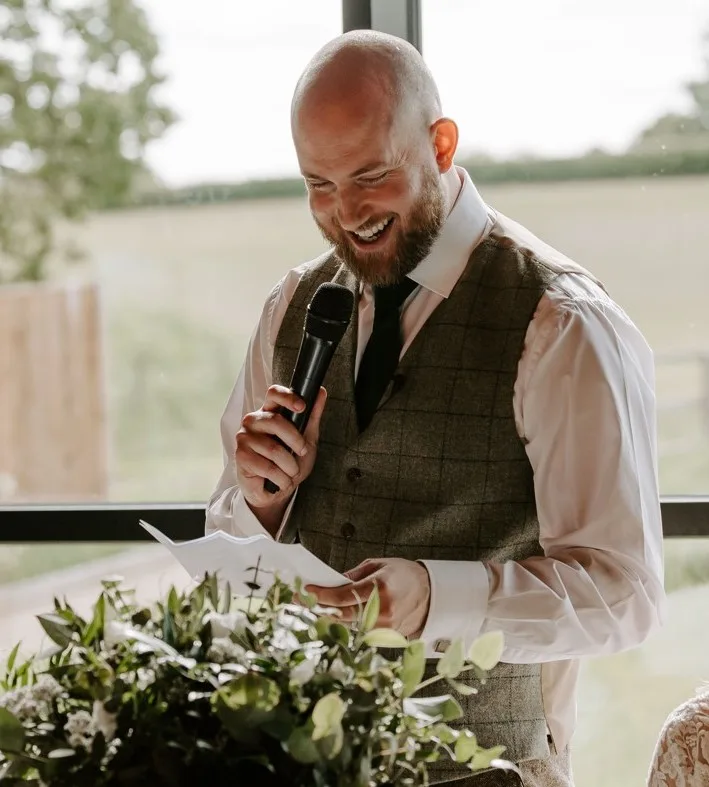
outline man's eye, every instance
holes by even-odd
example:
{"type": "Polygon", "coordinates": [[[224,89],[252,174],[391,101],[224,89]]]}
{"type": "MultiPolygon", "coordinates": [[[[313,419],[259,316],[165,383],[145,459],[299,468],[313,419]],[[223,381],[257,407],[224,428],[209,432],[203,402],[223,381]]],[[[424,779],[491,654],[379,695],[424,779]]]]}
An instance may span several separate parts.
{"type": "Polygon", "coordinates": [[[308,181],[308,187],[318,189],[322,189],[326,187],[327,187],[328,183],[324,181],[308,181]]]}
{"type": "Polygon", "coordinates": [[[389,173],[385,172],[380,174],[360,179],[364,184],[370,185],[378,183],[382,181],[386,178],[389,173]]]}

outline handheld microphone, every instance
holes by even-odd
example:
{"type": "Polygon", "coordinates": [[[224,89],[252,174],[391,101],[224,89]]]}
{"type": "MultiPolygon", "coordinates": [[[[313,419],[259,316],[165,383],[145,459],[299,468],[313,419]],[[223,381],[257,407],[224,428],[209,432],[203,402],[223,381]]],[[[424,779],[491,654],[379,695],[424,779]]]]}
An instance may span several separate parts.
{"type": "MultiPolygon", "coordinates": [[[[292,377],[290,387],[306,404],[302,412],[294,412],[283,407],[279,408],[278,412],[293,423],[301,434],[305,431],[319,391],[335,351],[350,322],[354,304],[354,295],[347,287],[331,282],[320,284],[307,308],[304,330],[298,356],[292,377]]],[[[273,494],[279,492],[279,487],[269,479],[264,480],[264,489],[273,494]]]]}

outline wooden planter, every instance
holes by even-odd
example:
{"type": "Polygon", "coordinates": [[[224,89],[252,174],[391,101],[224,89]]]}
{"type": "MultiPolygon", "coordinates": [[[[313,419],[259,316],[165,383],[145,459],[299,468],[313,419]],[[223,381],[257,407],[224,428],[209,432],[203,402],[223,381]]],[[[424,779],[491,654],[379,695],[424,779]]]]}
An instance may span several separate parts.
{"type": "Polygon", "coordinates": [[[107,430],[103,372],[102,337],[98,288],[93,284],[67,285],[48,283],[30,283],[0,287],[0,501],[51,503],[105,499],[107,492],[107,430]]]}

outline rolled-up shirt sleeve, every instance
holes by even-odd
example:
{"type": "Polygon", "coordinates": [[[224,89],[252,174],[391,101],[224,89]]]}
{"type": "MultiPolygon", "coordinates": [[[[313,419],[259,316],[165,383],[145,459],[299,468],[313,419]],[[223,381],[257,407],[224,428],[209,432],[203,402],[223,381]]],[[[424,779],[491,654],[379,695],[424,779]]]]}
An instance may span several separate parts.
{"type": "Polygon", "coordinates": [[[657,470],[653,353],[636,327],[599,286],[581,276],[566,274],[544,295],[528,331],[515,388],[514,407],[518,428],[532,466],[543,556],[518,561],[470,563],[449,566],[447,561],[423,561],[431,575],[432,593],[428,619],[422,635],[427,642],[464,635],[468,641],[484,631],[501,630],[505,638],[504,662],[531,663],[617,652],[640,644],[662,621],[664,603],[661,522],[657,470]],[[487,583],[479,571],[484,565],[487,583]]]}

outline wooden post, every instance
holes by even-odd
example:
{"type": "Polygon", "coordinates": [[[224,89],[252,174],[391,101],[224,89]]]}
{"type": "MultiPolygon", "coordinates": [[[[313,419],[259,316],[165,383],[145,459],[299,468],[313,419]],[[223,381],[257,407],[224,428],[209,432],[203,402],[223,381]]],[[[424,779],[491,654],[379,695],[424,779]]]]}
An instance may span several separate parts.
{"type": "Polygon", "coordinates": [[[0,496],[15,502],[76,502],[105,499],[107,492],[107,425],[103,374],[102,333],[97,285],[66,285],[47,283],[28,283],[0,287],[0,496]]]}

